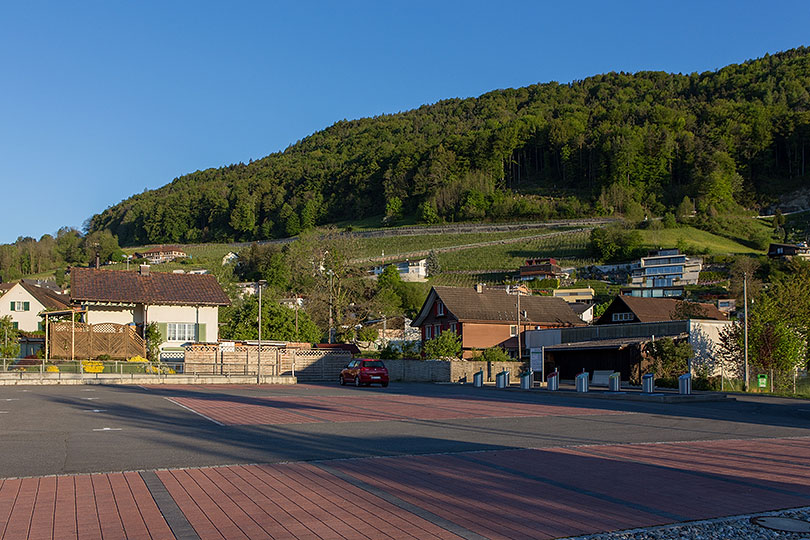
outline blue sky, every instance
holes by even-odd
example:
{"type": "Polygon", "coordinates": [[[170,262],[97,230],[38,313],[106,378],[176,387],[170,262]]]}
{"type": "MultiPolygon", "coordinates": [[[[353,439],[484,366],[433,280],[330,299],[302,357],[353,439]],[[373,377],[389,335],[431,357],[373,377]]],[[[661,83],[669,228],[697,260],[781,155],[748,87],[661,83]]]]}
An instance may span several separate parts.
{"type": "Polygon", "coordinates": [[[810,2],[494,2],[490,1],[424,2],[287,2],[125,1],[106,0],[95,2],[7,2],[0,5],[0,188],[0,243],[13,241],[19,236],[39,237],[66,225],[79,227],[91,216],[143,189],[157,188],[188,172],[263,157],[339,120],[403,111],[446,98],[477,96],[490,90],[553,81],[565,82],[609,71],[661,70],[680,73],[700,72],[810,43],[810,2]]]}

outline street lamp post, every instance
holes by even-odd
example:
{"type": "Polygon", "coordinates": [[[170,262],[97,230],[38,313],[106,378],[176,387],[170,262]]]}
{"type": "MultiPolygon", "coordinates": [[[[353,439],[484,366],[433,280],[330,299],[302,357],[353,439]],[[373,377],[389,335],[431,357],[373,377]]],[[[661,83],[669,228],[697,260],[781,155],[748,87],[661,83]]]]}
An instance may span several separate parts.
{"type": "Polygon", "coordinates": [[[259,308],[258,319],[258,339],[257,362],[257,384],[261,384],[261,359],[262,337],[262,290],[267,280],[257,280],[258,294],[258,304],[259,308]]]}
{"type": "Polygon", "coordinates": [[[329,276],[329,342],[331,345],[334,341],[333,318],[333,279],[334,273],[331,269],[327,272],[329,276]]]}
{"type": "Polygon", "coordinates": [[[744,282],[744,391],[749,391],[749,374],[748,351],[748,312],[747,289],[747,272],[743,272],[744,282]]]}

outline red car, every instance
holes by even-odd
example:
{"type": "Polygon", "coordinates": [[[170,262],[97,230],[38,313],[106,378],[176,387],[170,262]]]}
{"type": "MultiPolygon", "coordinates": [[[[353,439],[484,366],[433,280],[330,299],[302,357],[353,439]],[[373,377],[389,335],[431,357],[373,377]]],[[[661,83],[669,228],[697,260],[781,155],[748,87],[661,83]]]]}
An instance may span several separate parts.
{"type": "Polygon", "coordinates": [[[389,376],[388,371],[381,360],[363,359],[358,359],[350,362],[341,372],[339,378],[340,385],[345,385],[351,381],[356,386],[375,384],[381,384],[382,387],[387,387],[389,382],[389,376]]]}

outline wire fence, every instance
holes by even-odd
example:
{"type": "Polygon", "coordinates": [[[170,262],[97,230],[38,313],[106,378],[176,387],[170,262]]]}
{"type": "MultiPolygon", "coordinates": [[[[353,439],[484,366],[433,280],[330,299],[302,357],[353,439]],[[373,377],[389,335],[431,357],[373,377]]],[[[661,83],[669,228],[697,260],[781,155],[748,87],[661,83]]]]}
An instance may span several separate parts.
{"type": "MultiPolygon", "coordinates": [[[[68,378],[85,377],[89,378],[151,376],[171,377],[175,375],[216,376],[258,376],[257,364],[244,364],[240,366],[224,365],[220,362],[201,362],[197,361],[192,364],[187,364],[183,361],[170,361],[151,362],[78,360],[72,361],[55,361],[0,358],[0,375],[17,375],[21,378],[29,378],[38,374],[42,378],[68,378]]],[[[276,376],[280,373],[276,365],[270,362],[261,366],[262,376],[276,376]]]]}

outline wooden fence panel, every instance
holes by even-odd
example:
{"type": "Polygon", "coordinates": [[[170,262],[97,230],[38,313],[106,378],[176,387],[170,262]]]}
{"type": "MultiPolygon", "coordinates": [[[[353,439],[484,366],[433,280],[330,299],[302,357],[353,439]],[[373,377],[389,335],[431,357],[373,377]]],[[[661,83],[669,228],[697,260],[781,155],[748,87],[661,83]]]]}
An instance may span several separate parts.
{"type": "Polygon", "coordinates": [[[112,359],[123,360],[136,356],[146,356],[145,341],[131,325],[125,325],[110,323],[102,323],[93,325],[61,321],[49,323],[49,354],[52,359],[69,359],[73,357],[80,359],[95,359],[103,355],[107,355],[112,359]]]}

